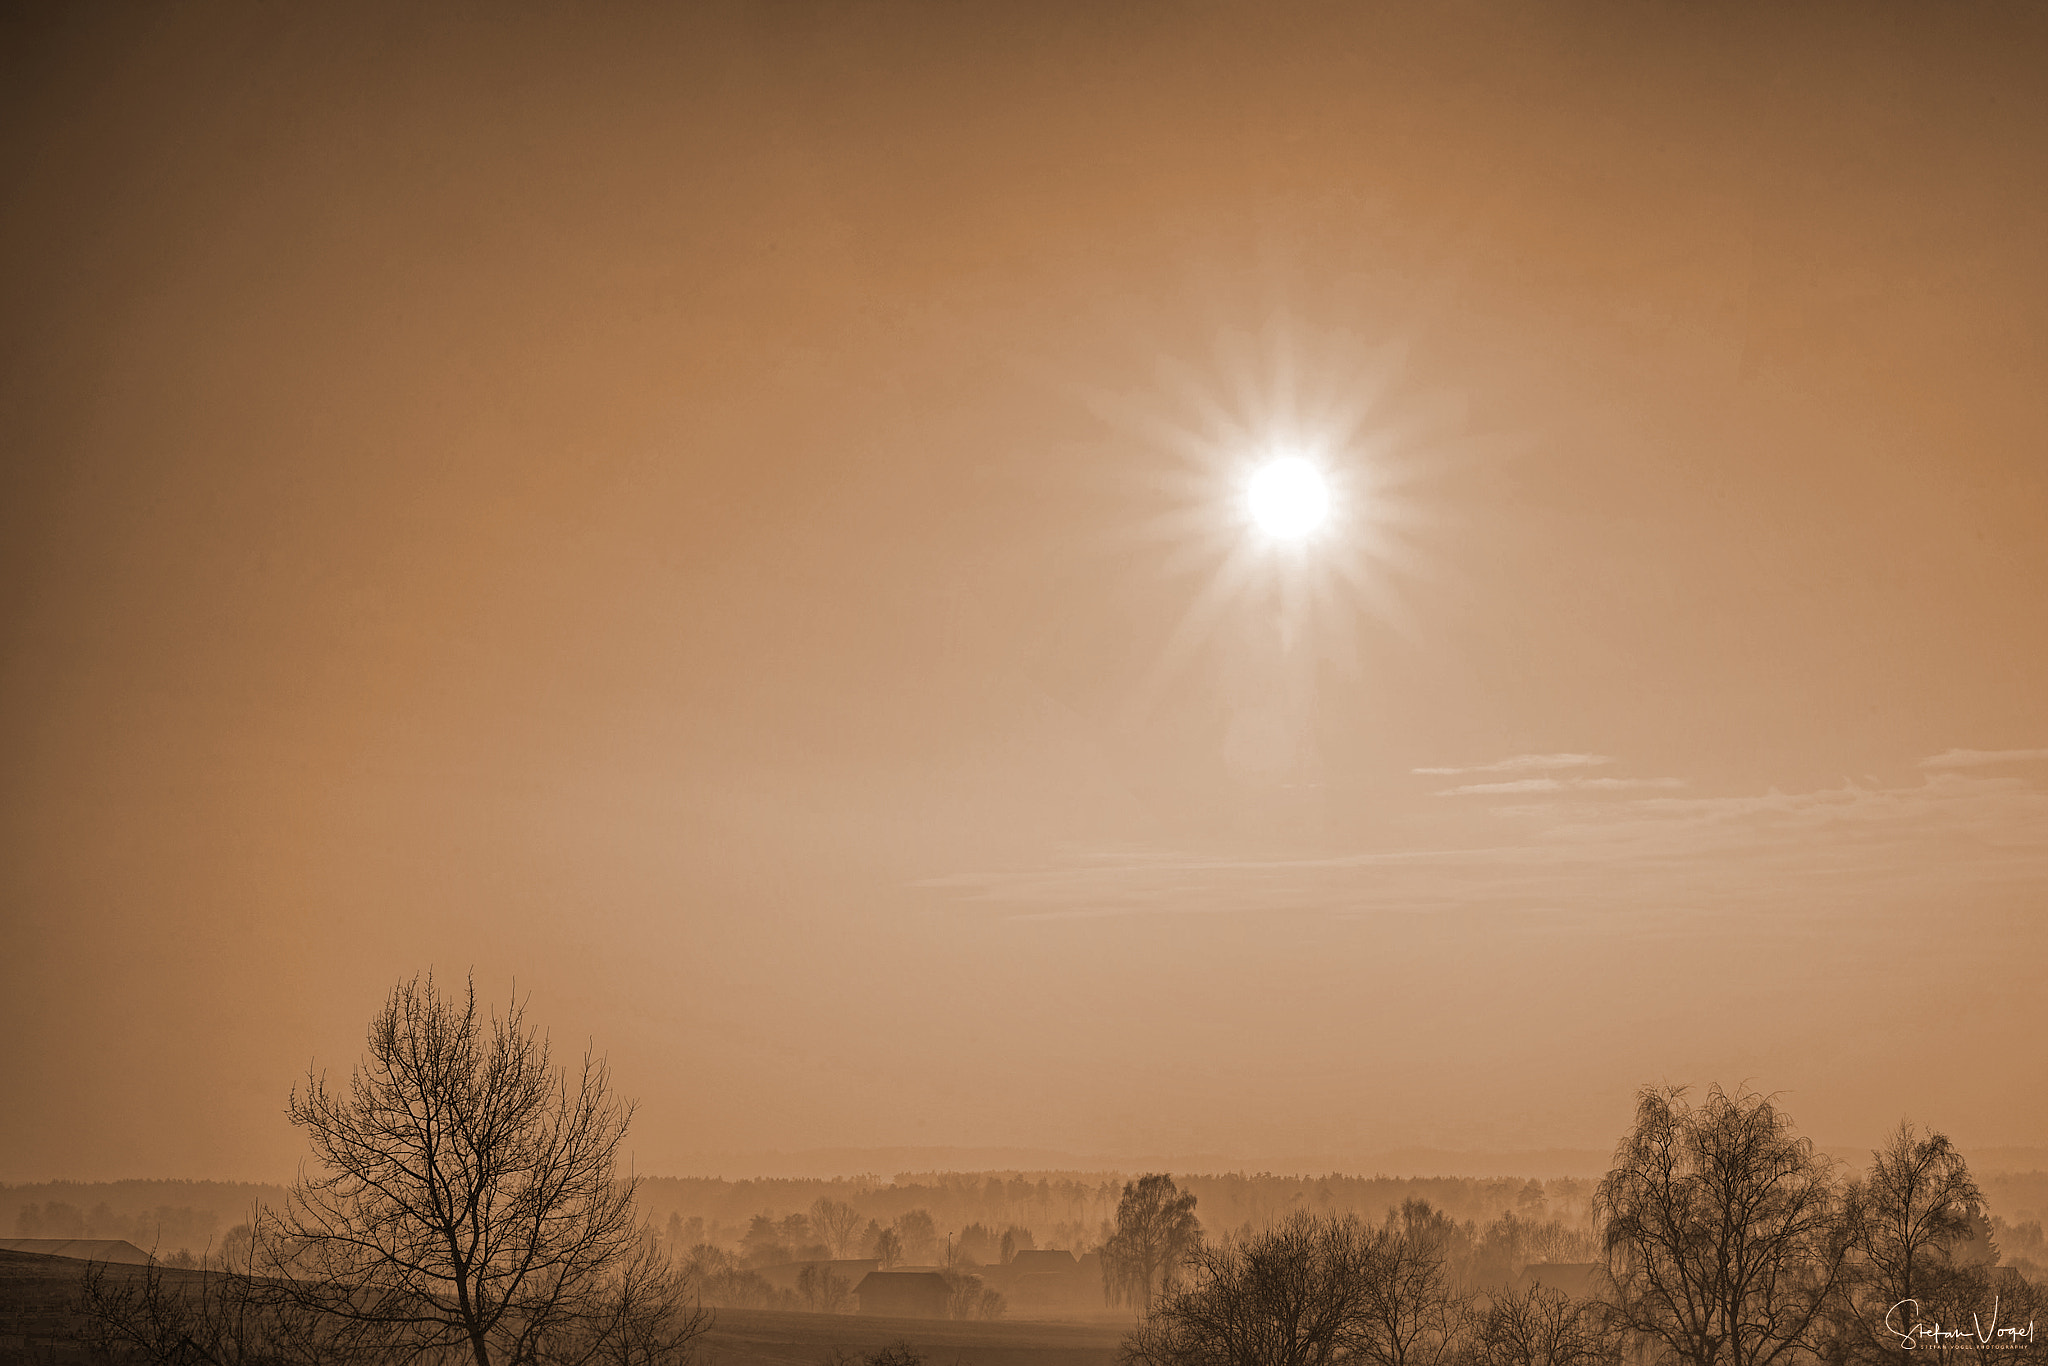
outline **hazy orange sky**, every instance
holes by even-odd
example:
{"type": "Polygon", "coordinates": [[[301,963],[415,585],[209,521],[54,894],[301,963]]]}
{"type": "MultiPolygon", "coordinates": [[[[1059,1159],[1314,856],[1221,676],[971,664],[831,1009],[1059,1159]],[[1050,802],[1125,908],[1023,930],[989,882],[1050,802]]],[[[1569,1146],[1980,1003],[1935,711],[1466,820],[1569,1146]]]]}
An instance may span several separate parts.
{"type": "Polygon", "coordinates": [[[1338,1166],[1395,1146],[1609,1148],[1645,1082],[1751,1082],[1824,1143],[1867,1144],[1904,1114],[1975,1145],[2048,1145],[2042,973],[2048,903],[2048,9],[2026,5],[1530,5],[699,5],[10,7],[0,29],[0,566],[0,1179],[281,1175],[303,1151],[281,1108],[310,1059],[345,1072],[390,984],[427,966],[523,993],[566,1048],[593,1039],[641,1107],[631,1142],[643,1173],[780,1148],[966,1145],[1338,1166]],[[1237,479],[1290,442],[1326,463],[1349,493],[1333,536],[1289,561],[1247,543],[1237,479]]]}

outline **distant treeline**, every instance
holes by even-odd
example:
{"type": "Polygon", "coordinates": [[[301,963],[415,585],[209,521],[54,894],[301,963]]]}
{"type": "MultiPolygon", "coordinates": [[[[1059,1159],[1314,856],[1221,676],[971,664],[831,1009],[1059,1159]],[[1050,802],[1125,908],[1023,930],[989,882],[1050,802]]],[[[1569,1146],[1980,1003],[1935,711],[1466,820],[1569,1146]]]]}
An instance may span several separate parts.
{"type": "MultiPolygon", "coordinates": [[[[1084,1252],[1102,1242],[1128,1174],[1116,1172],[976,1173],[898,1173],[893,1180],[872,1176],[834,1180],[794,1179],[641,1178],[642,1214],[660,1228],[672,1220],[702,1241],[736,1249],[751,1229],[758,1240],[761,1216],[791,1225],[785,1239],[793,1248],[805,1239],[795,1223],[822,1200],[851,1206],[862,1220],[886,1229],[917,1210],[929,1216],[941,1238],[971,1228],[1031,1230],[1037,1246],[1084,1252]]],[[[1577,1225],[1587,1219],[1592,1183],[1581,1179],[1356,1177],[1340,1175],[1313,1177],[1234,1173],[1177,1175],[1181,1188],[1197,1196],[1204,1226],[1216,1229],[1266,1226],[1297,1210],[1378,1219],[1407,1200],[1421,1199],[1457,1221],[1485,1226],[1510,1210],[1522,1217],[1577,1225]]]]}
{"type": "MultiPolygon", "coordinates": [[[[1117,1172],[945,1172],[820,1179],[641,1178],[640,1201],[644,1215],[660,1227],[671,1217],[701,1220],[706,1242],[735,1246],[761,1214],[779,1221],[808,1211],[821,1199],[847,1204],[885,1228],[913,1210],[924,1209],[942,1233],[974,1226],[1032,1229],[1038,1245],[1082,1251],[1100,1241],[1102,1224],[1113,1214],[1122,1185],[1135,1174],[1117,1172]]],[[[1179,1188],[1196,1194],[1203,1226],[1216,1230],[1272,1224],[1297,1209],[1377,1220],[1410,1199],[1421,1199],[1459,1223],[1490,1224],[1503,1213],[1579,1226],[1590,1217],[1591,1181],[1575,1178],[1402,1178],[1379,1176],[1176,1173],[1179,1188]]],[[[2048,1172],[1990,1174],[1979,1178],[1990,1210],[2012,1226],[2048,1220],[2048,1172]]]]}
{"type": "MultiPolygon", "coordinates": [[[[1084,1252],[1102,1243],[1127,1172],[1021,1172],[904,1173],[825,1180],[642,1177],[639,1190],[642,1217],[666,1234],[744,1254],[749,1232],[761,1242],[761,1215],[782,1227],[782,1242],[797,1254],[814,1240],[796,1225],[823,1200],[850,1206],[865,1225],[889,1229],[919,1210],[928,1216],[941,1243],[968,1230],[1028,1230],[1034,1245],[1084,1252]]],[[[1580,1179],[1343,1176],[1311,1177],[1237,1173],[1176,1175],[1181,1189],[1196,1194],[1202,1224],[1214,1231],[1270,1226],[1295,1210],[1378,1219],[1409,1200],[1422,1200],[1453,1220],[1485,1229],[1509,1211],[1522,1219],[1584,1227],[1593,1183],[1580,1179]]],[[[247,1222],[255,1204],[281,1204],[284,1188],[270,1184],[171,1180],[127,1180],[111,1182],[0,1183],[0,1229],[16,1237],[124,1239],[148,1251],[201,1253],[230,1229],[247,1222]]],[[[1996,1235],[2009,1256],[2048,1265],[2039,1227],[2048,1220],[2048,1172],[1989,1174],[1979,1178],[1996,1235]]]]}
{"type": "Polygon", "coordinates": [[[195,1258],[220,1241],[226,1230],[248,1221],[257,1203],[281,1204],[285,1189],[267,1184],[168,1180],[125,1180],[99,1183],[56,1182],[0,1185],[0,1224],[9,1236],[30,1238],[123,1240],[168,1258],[184,1252],[195,1258]]]}

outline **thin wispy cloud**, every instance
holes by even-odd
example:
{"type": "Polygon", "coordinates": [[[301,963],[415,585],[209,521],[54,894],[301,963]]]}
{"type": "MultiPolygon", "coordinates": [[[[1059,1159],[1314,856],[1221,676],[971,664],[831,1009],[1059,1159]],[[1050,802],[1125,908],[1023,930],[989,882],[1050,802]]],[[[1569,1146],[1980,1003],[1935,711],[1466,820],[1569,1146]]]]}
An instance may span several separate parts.
{"type": "Polygon", "coordinates": [[[1309,858],[1265,859],[1204,856],[1173,850],[1122,850],[1025,870],[952,876],[923,882],[1026,921],[1137,915],[1310,912],[1335,915],[1507,913],[1548,919],[1611,916],[1647,917],[1646,928],[1681,913],[1835,922],[1887,906],[2008,905],[2048,883],[2048,792],[2018,780],[1938,772],[1914,787],[1845,786],[1835,789],[1709,797],[1649,796],[1614,802],[1577,801],[1553,787],[1516,787],[1537,801],[1490,810],[1502,840],[1481,846],[1350,851],[1309,858]]]}
{"type": "Polygon", "coordinates": [[[1996,750],[1982,750],[1953,748],[1940,754],[1921,759],[1918,766],[1923,769],[1946,769],[1976,767],[2008,763],[2048,760],[2048,748],[1996,750]]]}
{"type": "Polygon", "coordinates": [[[1485,764],[1447,767],[1424,767],[1411,770],[1414,774],[1436,776],[1474,774],[1525,772],[1540,772],[1600,766],[1616,762],[1611,756],[1570,753],[1552,754],[1523,754],[1485,764]]]}
{"type": "Polygon", "coordinates": [[[1665,789],[1685,786],[1685,780],[1671,777],[1645,778],[1553,778],[1545,777],[1463,785],[1441,790],[1435,796],[1490,795],[1587,790],[1612,791],[1643,789],[1665,789]]]}
{"type": "Polygon", "coordinates": [[[1655,777],[1651,778],[1595,778],[1570,780],[1569,785],[1574,788],[1601,790],[1661,789],[1686,787],[1686,779],[1671,777],[1655,777]]]}

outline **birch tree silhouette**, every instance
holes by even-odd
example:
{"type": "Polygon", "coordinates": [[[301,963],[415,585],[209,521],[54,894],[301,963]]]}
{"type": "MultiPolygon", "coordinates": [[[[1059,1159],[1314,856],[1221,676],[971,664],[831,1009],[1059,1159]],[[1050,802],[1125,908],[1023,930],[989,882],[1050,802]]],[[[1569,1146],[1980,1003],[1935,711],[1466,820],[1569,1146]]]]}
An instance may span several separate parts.
{"type": "Polygon", "coordinates": [[[1688,1366],[1767,1366],[1796,1359],[1810,1348],[1840,1283],[1857,1218],[1854,1192],[1839,1189],[1829,1164],[1767,1098],[1743,1091],[1731,1097],[1715,1085],[1698,1108],[1685,1101],[1685,1087],[1649,1088],[1639,1093],[1635,1123],[1617,1150],[1614,1167],[1597,1189],[1607,1260],[1621,1324],[1688,1366]]]}

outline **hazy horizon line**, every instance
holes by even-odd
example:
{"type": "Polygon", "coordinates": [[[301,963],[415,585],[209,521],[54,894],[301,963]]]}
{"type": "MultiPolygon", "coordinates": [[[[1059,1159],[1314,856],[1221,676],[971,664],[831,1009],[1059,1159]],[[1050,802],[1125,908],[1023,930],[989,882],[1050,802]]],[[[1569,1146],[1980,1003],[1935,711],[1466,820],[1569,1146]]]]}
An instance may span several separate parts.
{"type": "MultiPolygon", "coordinates": [[[[1281,1161],[1239,1160],[1219,1154],[1148,1155],[1128,1159],[1035,1148],[932,1145],[888,1148],[822,1148],[702,1154],[684,1158],[666,1170],[636,1172],[640,1180],[794,1180],[843,1181],[871,1177],[890,1183],[901,1177],[977,1174],[1122,1176],[1159,1170],[1183,1177],[1258,1175],[1304,1179],[1336,1176],[1359,1179],[1595,1179],[1607,1171],[1613,1153],[1589,1148],[1454,1149],[1417,1145],[1385,1150],[1355,1158],[1305,1157],[1281,1161]]],[[[2048,1146],[1988,1145],[1961,1150],[1980,1177],[2048,1170],[2048,1146]]],[[[0,1180],[0,1190],[62,1185],[109,1185],[127,1181],[284,1187],[291,1178],[125,1176],[109,1178],[50,1177],[0,1180]]],[[[1872,1144],[1816,1143],[1819,1152],[1853,1167],[1867,1161],[1872,1144]]]]}

